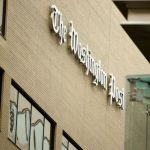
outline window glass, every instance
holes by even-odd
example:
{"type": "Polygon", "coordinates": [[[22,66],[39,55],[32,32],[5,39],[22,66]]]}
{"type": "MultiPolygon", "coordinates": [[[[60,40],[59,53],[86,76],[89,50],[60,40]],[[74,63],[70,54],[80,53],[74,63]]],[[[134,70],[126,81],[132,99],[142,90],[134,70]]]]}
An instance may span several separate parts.
{"type": "Polygon", "coordinates": [[[9,129],[8,136],[14,143],[15,141],[16,129],[16,125],[17,111],[17,100],[18,92],[12,85],[11,87],[10,100],[10,104],[9,119],[9,129]]]}
{"type": "Polygon", "coordinates": [[[70,142],[69,145],[69,150],[78,150],[74,147],[76,146],[73,146],[70,142]]]}
{"type": "Polygon", "coordinates": [[[64,132],[62,138],[62,143],[61,150],[83,150],[80,148],[81,147],[77,145],[71,137],[64,132]]]}
{"type": "Polygon", "coordinates": [[[66,147],[63,145],[62,144],[61,150],[67,150],[67,147],[66,147]]]}
{"type": "Polygon", "coordinates": [[[134,75],[132,76],[128,76],[126,83],[127,87],[126,90],[127,92],[126,99],[125,122],[125,133],[124,137],[125,141],[124,146],[124,150],[150,150],[150,75],[134,75]]]}
{"type": "Polygon", "coordinates": [[[62,140],[63,145],[67,147],[68,145],[68,141],[63,135],[62,140]]]}
{"type": "Polygon", "coordinates": [[[49,119],[47,118],[49,118],[43,110],[36,105],[31,98],[28,98],[28,96],[18,88],[16,88],[16,84],[14,87],[12,84],[11,88],[10,99],[10,104],[9,123],[8,136],[10,140],[14,143],[22,150],[52,150],[53,146],[54,132],[54,122],[49,119]],[[32,102],[33,103],[35,104],[33,106],[32,102]]]}
{"type": "Polygon", "coordinates": [[[43,146],[43,150],[49,150],[50,148],[50,142],[51,128],[51,124],[49,123],[47,119],[45,119],[44,133],[44,140],[43,144],[44,144],[43,146]]]}
{"type": "Polygon", "coordinates": [[[23,149],[28,149],[29,147],[29,139],[30,127],[30,123],[31,109],[31,105],[23,95],[19,93],[18,104],[18,108],[17,123],[17,134],[16,132],[17,136],[16,143],[18,146],[19,147],[23,149]]]}
{"type": "Polygon", "coordinates": [[[44,123],[44,118],[42,114],[36,109],[34,109],[36,108],[32,106],[32,112],[31,127],[31,131],[30,146],[30,150],[42,150],[43,142],[43,133],[44,125],[43,121],[44,123]]]}

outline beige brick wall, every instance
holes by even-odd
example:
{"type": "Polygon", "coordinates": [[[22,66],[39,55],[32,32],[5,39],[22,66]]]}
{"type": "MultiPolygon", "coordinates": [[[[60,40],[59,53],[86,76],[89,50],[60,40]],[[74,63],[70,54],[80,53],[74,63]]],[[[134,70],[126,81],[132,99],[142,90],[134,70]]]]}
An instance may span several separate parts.
{"type": "Polygon", "coordinates": [[[0,138],[0,149],[4,150],[15,149],[11,143],[7,139],[9,97],[10,79],[13,78],[39,105],[57,122],[55,144],[55,150],[60,150],[62,129],[64,130],[85,150],[123,150],[123,139],[124,111],[117,109],[115,105],[109,106],[107,102],[107,93],[100,88],[92,85],[92,78],[85,75],[85,69],[75,58],[67,49],[67,45],[66,43],[59,47],[56,36],[50,32],[49,21],[49,6],[54,4],[62,11],[64,23],[67,25],[70,20],[72,20],[77,31],[81,42],[89,45],[89,47],[95,60],[102,59],[102,66],[108,73],[112,73],[116,76],[118,85],[120,88],[125,87],[125,76],[129,74],[143,74],[150,73],[150,67],[147,61],[120,26],[120,22],[125,20],[114,5],[111,0],[63,0],[35,0],[9,0],[8,3],[7,12],[6,41],[0,36],[0,65],[6,72],[3,89],[2,108],[2,118],[0,138]]]}

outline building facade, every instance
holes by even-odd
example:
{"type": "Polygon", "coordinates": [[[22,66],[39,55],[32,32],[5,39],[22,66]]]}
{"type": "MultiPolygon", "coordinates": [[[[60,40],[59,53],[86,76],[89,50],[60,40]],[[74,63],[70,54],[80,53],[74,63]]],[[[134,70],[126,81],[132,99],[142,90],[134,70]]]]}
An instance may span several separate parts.
{"type": "Polygon", "coordinates": [[[0,47],[0,81],[1,85],[0,118],[0,149],[3,150],[29,149],[34,150],[67,150],[92,150],[123,150],[124,146],[124,119],[125,111],[124,107],[126,91],[122,92],[125,88],[126,76],[132,74],[146,74],[150,73],[150,67],[148,62],[120,25],[121,22],[126,20],[111,0],[94,0],[90,1],[82,0],[63,1],[57,0],[31,0],[27,1],[23,0],[0,0],[1,5],[0,22],[1,26],[0,47]],[[83,52],[84,47],[88,54],[86,58],[83,52]],[[73,33],[76,35],[73,40],[69,33],[73,33]],[[111,92],[112,88],[115,88],[115,96],[111,92]],[[74,32],[69,30],[74,28],[74,32]],[[81,49],[75,45],[83,47],[81,49]],[[83,53],[79,54],[79,50],[83,53]],[[114,83],[114,87],[110,83],[114,83]],[[99,78],[96,78],[97,73],[99,78]]]}

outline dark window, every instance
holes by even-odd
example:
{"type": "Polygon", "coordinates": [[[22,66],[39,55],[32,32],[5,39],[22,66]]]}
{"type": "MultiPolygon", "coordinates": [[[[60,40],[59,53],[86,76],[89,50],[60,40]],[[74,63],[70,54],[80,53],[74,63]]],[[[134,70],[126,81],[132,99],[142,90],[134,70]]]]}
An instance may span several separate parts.
{"type": "Polygon", "coordinates": [[[0,0],[0,33],[3,37],[5,33],[5,23],[6,9],[6,0],[0,0]]]}
{"type": "Polygon", "coordinates": [[[2,79],[3,71],[0,67],[0,100],[1,102],[1,97],[2,85],[2,79]]]}
{"type": "Polygon", "coordinates": [[[63,131],[62,143],[61,150],[82,150],[82,148],[70,137],[67,133],[63,131]]]}
{"type": "Polygon", "coordinates": [[[9,129],[8,136],[11,141],[17,145],[20,149],[27,150],[53,150],[54,140],[54,132],[55,122],[37,105],[20,87],[14,82],[13,81],[11,86],[10,105],[10,110],[9,125],[9,129]]]}
{"type": "Polygon", "coordinates": [[[2,89],[2,81],[3,71],[0,67],[0,126],[1,124],[1,110],[2,112],[1,105],[1,101],[2,89]]]}

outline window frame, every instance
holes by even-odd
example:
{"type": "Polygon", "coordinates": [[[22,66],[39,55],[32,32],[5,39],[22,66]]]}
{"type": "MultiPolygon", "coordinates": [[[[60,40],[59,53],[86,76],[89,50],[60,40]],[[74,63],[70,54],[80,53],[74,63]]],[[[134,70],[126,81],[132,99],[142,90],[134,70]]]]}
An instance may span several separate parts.
{"type": "MultiPolygon", "coordinates": [[[[4,70],[0,67],[0,104],[1,104],[1,100],[2,92],[2,86],[3,74],[4,70]]],[[[1,105],[0,106],[1,108],[1,105]]]]}
{"type": "Polygon", "coordinates": [[[0,66],[0,133],[1,131],[1,125],[2,111],[2,89],[3,79],[3,75],[4,71],[0,66]]]}
{"type": "MultiPolygon", "coordinates": [[[[62,136],[64,136],[68,141],[68,146],[70,142],[77,150],[83,150],[70,136],[63,130],[62,136]]],[[[68,148],[70,147],[66,147],[63,143],[63,141],[61,145],[65,146],[67,149],[68,150],[70,150],[68,148]]]]}
{"type": "MultiPolygon", "coordinates": [[[[12,78],[11,85],[11,86],[15,86],[14,87],[18,92],[18,96],[19,94],[19,93],[26,98],[26,99],[31,105],[31,107],[33,107],[43,115],[45,121],[46,118],[47,119],[51,125],[50,130],[51,131],[50,134],[50,150],[54,150],[54,146],[55,132],[56,122],[42,109],[29,95],[15,82],[12,78]]],[[[8,138],[14,145],[20,149],[22,148],[18,147],[16,138],[14,143],[14,141],[12,141],[8,136],[8,138]]],[[[30,125],[30,130],[29,134],[31,137],[31,122],[30,125]]],[[[17,133],[15,133],[15,138],[17,135],[17,133]]],[[[17,132],[17,128],[16,126],[16,131],[14,132],[17,132]]],[[[18,97],[17,99],[17,104],[18,102],[18,97]]],[[[29,146],[30,144],[30,139],[29,141],[29,146]]],[[[31,117],[32,119],[32,115],[31,113],[31,117]]],[[[32,112],[32,109],[31,110],[32,112]]]]}

